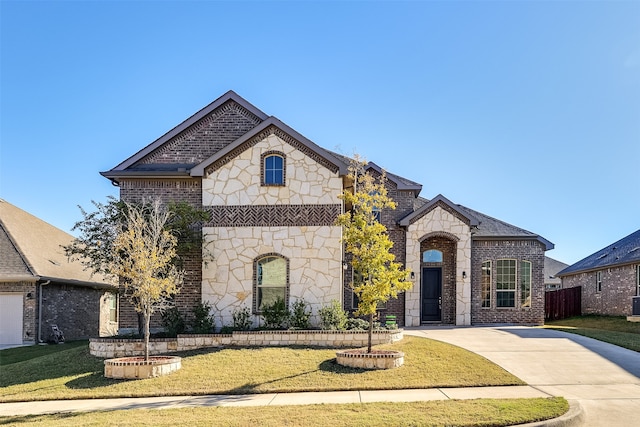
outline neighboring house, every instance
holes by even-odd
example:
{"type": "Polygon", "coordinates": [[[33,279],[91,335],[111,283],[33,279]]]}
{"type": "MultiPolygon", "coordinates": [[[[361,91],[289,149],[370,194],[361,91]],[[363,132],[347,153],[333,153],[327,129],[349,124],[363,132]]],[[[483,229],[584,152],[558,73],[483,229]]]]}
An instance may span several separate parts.
{"type": "Polygon", "coordinates": [[[623,316],[630,316],[632,312],[632,298],[640,295],[640,229],[618,241],[594,253],[561,271],[556,275],[562,279],[562,288],[582,286],[582,314],[593,314],[623,316]]]}
{"type": "Polygon", "coordinates": [[[0,345],[44,342],[50,338],[51,325],[56,325],[64,334],[66,340],[83,339],[91,337],[113,335],[117,333],[117,288],[90,275],[79,262],[69,262],[62,247],[70,243],[74,237],[5,201],[0,198],[0,345]]]}
{"type": "MultiPolygon", "coordinates": [[[[276,118],[267,115],[236,94],[230,91],[103,175],[119,186],[121,200],[139,201],[143,198],[160,197],[165,200],[182,200],[211,211],[211,220],[202,227],[205,242],[203,250],[189,254],[184,285],[174,300],[184,316],[189,317],[194,304],[205,301],[212,305],[217,327],[232,324],[232,312],[243,307],[251,308],[256,325],[263,305],[280,296],[289,304],[301,297],[312,306],[314,324],[318,323],[318,308],[338,299],[346,310],[353,310],[356,304],[349,286],[351,272],[345,260],[341,228],[335,225],[335,219],[344,209],[339,195],[352,185],[347,178],[350,159],[322,148],[276,118]]],[[[395,315],[400,325],[414,326],[430,322],[460,325],[495,323],[541,324],[544,320],[544,253],[554,245],[538,235],[454,203],[440,194],[429,200],[419,197],[423,185],[387,172],[389,196],[397,203],[397,210],[382,210],[380,217],[394,243],[392,251],[398,260],[412,271],[413,289],[388,302],[380,311],[382,315],[395,315]]],[[[121,329],[136,328],[136,316],[132,309],[122,304],[120,322],[121,329]]],[[[375,163],[369,163],[368,170],[376,176],[383,171],[375,163]]]]}
{"type": "Polygon", "coordinates": [[[557,277],[557,273],[569,266],[568,264],[561,262],[547,256],[545,256],[544,267],[544,282],[546,290],[556,290],[562,288],[561,279],[557,277]]]}

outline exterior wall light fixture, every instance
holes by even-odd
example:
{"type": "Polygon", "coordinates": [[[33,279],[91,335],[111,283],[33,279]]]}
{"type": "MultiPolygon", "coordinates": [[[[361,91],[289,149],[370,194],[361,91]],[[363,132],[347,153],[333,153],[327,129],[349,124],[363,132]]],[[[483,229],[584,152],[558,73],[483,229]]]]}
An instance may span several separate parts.
{"type": "Polygon", "coordinates": [[[467,276],[466,271],[463,271],[462,274],[463,279],[465,279],[467,276]]]}

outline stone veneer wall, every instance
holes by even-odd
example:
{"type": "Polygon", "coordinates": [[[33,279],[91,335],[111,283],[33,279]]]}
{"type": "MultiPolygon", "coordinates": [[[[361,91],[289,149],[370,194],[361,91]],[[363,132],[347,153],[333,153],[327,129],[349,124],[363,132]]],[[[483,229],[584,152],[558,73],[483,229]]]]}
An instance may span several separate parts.
{"type": "MultiPolygon", "coordinates": [[[[363,331],[298,330],[300,331],[236,331],[231,334],[180,335],[176,338],[151,339],[149,343],[150,354],[159,354],[215,347],[234,346],[252,347],[263,346],[316,346],[320,347],[353,348],[365,347],[368,343],[368,331],[363,331]]],[[[143,340],[119,339],[101,339],[91,338],[89,344],[90,353],[95,357],[108,358],[135,356],[144,354],[144,345],[143,340]]],[[[381,330],[373,332],[372,343],[376,345],[391,343],[403,340],[403,330],[381,330]]]]}
{"type": "MultiPolygon", "coordinates": [[[[203,264],[203,282],[202,286],[203,300],[210,302],[216,315],[216,327],[232,325],[232,314],[234,310],[253,306],[254,258],[264,254],[277,253],[289,259],[289,283],[290,303],[298,299],[303,299],[312,306],[312,324],[319,325],[318,309],[332,301],[341,299],[342,264],[341,229],[335,226],[312,227],[217,227],[204,229],[206,253],[212,257],[203,264]]],[[[259,318],[254,315],[254,326],[258,326],[259,318]]]]}
{"type": "Polygon", "coordinates": [[[272,134],[240,154],[232,160],[209,173],[202,181],[203,193],[202,201],[204,206],[289,205],[319,205],[340,204],[338,197],[342,190],[342,178],[336,173],[319,164],[313,159],[284,141],[278,135],[272,134]],[[261,185],[261,154],[270,151],[279,151],[286,156],[285,186],[269,186],[261,185]]]}
{"type": "MultiPolygon", "coordinates": [[[[253,307],[254,271],[254,260],[263,254],[279,254],[289,260],[289,303],[302,298],[312,306],[312,324],[319,324],[318,310],[332,300],[342,300],[342,255],[341,228],[333,225],[341,209],[342,178],[306,152],[295,141],[288,141],[276,131],[270,131],[249,143],[226,161],[217,162],[206,169],[206,175],[202,181],[202,204],[213,212],[212,220],[202,229],[205,241],[202,283],[202,299],[212,304],[217,327],[232,325],[232,311],[245,307],[253,307]],[[285,184],[280,186],[262,185],[261,161],[263,154],[276,151],[285,155],[285,184]]],[[[254,316],[254,326],[258,325],[260,317],[254,316]]]]}
{"type": "Polygon", "coordinates": [[[23,314],[22,337],[23,341],[28,342],[37,341],[37,327],[36,322],[38,306],[36,294],[38,285],[34,282],[21,281],[19,282],[6,282],[0,283],[0,293],[23,294],[23,314]],[[32,298],[27,298],[26,295],[31,292],[32,298]]]}
{"type": "Polygon", "coordinates": [[[545,245],[535,240],[474,240],[472,254],[472,279],[473,299],[472,314],[473,324],[515,323],[519,324],[540,325],[544,323],[544,261],[545,245]],[[520,308],[518,304],[520,300],[520,288],[519,265],[517,266],[516,299],[516,308],[496,308],[496,280],[495,267],[497,259],[511,259],[528,261],[532,263],[531,308],[520,308]],[[484,261],[491,261],[493,270],[492,279],[492,308],[481,308],[481,270],[484,261]]]}
{"type": "Polygon", "coordinates": [[[419,327],[421,319],[421,291],[420,287],[421,263],[421,242],[426,239],[437,236],[443,236],[456,241],[455,270],[455,325],[471,325],[471,280],[469,272],[471,271],[471,235],[469,225],[453,213],[439,205],[435,207],[413,222],[407,229],[407,247],[406,266],[415,272],[415,283],[413,288],[406,293],[406,310],[405,317],[406,325],[419,327]],[[467,272],[467,278],[462,277],[463,271],[467,272]]]}
{"type": "Polygon", "coordinates": [[[601,277],[602,283],[600,292],[597,291],[596,284],[596,271],[576,274],[562,277],[562,288],[582,286],[582,314],[592,314],[622,316],[628,316],[632,315],[632,299],[636,294],[636,264],[601,269],[601,277]]]}

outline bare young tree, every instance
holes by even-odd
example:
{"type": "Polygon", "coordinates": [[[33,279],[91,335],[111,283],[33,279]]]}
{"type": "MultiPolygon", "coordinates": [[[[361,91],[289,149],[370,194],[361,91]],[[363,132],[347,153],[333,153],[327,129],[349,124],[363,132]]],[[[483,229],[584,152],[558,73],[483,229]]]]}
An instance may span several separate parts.
{"type": "Polygon", "coordinates": [[[169,231],[166,226],[172,215],[170,211],[162,206],[160,200],[140,205],[128,204],[122,226],[113,240],[109,271],[120,278],[120,285],[133,303],[136,310],[143,315],[144,323],[144,338],[145,360],[149,359],[150,318],[154,312],[161,312],[172,305],[171,298],[178,292],[183,280],[183,272],[177,268],[174,261],[176,257],[177,237],[169,231]]]}

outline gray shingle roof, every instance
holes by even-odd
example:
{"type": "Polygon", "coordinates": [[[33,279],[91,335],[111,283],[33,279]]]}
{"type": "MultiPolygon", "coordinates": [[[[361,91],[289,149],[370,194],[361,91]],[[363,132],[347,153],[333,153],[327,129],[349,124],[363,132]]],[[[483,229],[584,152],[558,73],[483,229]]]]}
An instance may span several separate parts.
{"type": "MultiPolygon", "coordinates": [[[[550,242],[542,237],[529,231],[497,219],[459,204],[452,205],[465,216],[474,220],[473,222],[477,222],[473,236],[475,239],[482,238],[490,239],[491,238],[497,238],[536,239],[545,244],[547,250],[553,249],[554,245],[550,242]]],[[[431,201],[426,198],[418,197],[416,201],[416,211],[431,201]]]]}
{"type": "Polygon", "coordinates": [[[598,251],[577,262],[561,271],[556,275],[563,276],[625,264],[640,263],[640,230],[633,233],[598,251]]]}
{"type": "Polygon", "coordinates": [[[544,264],[544,284],[555,284],[559,285],[561,282],[560,278],[557,277],[557,273],[569,266],[568,264],[559,261],[549,257],[545,255],[544,264]]]}
{"type": "Polygon", "coordinates": [[[73,240],[73,236],[61,230],[1,199],[0,200],[0,276],[0,281],[31,280],[48,279],[93,286],[110,287],[109,282],[100,276],[92,276],[83,266],[80,262],[69,260],[64,252],[63,246],[68,245],[73,240]]]}

